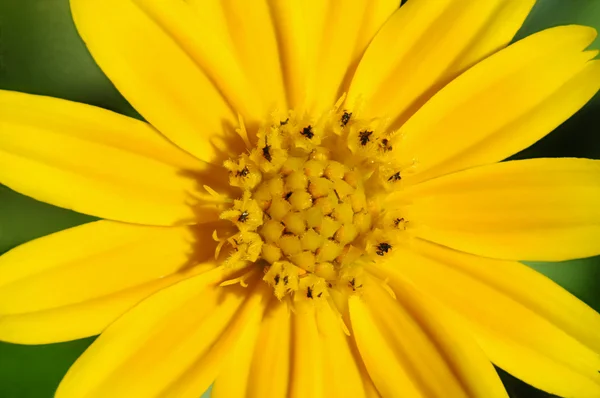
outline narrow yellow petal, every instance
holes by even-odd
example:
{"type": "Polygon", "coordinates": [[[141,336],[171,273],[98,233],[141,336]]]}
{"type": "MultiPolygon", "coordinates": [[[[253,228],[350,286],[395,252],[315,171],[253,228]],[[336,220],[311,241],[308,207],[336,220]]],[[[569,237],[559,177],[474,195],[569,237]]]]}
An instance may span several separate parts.
{"type": "Polygon", "coordinates": [[[104,218],[153,225],[169,225],[194,220],[193,206],[196,200],[199,181],[209,182],[213,180],[202,176],[209,170],[208,165],[193,158],[170,143],[148,124],[99,108],[58,99],[0,90],[0,182],[21,193],[51,204],[104,218]]]}
{"type": "MultiPolygon", "coordinates": [[[[198,259],[192,259],[194,239],[193,231],[187,227],[150,227],[106,221],[96,221],[52,234],[29,242],[15,248],[0,257],[0,313],[5,314],[27,312],[56,307],[99,297],[177,272],[188,262],[203,261],[212,255],[215,245],[198,248],[198,259]]],[[[210,236],[210,226],[203,235],[210,236]]]]}
{"type": "Polygon", "coordinates": [[[328,306],[317,311],[317,323],[322,343],[323,358],[324,362],[323,369],[325,376],[325,397],[345,398],[346,397],[366,397],[365,389],[362,382],[363,376],[361,375],[360,362],[361,360],[359,354],[353,352],[353,347],[349,336],[346,336],[340,324],[340,320],[330,307],[328,306]]]}
{"type": "Polygon", "coordinates": [[[390,286],[398,293],[405,288],[405,277],[422,291],[454,311],[474,336],[489,358],[496,364],[515,376],[538,388],[560,396],[592,397],[600,395],[600,356],[598,356],[600,316],[561,288],[525,266],[518,263],[488,259],[458,252],[415,239],[410,248],[399,248],[388,264],[380,269],[381,275],[389,278],[390,286]]]}
{"type": "Polygon", "coordinates": [[[272,300],[264,315],[260,333],[254,352],[250,374],[251,381],[248,385],[247,396],[251,398],[276,397],[282,397],[287,395],[290,381],[291,355],[291,320],[290,313],[287,303],[283,303],[277,300],[272,300]]]}
{"type": "MultiPolygon", "coordinates": [[[[215,397],[230,398],[238,396],[245,397],[245,387],[254,381],[248,379],[247,371],[254,349],[255,340],[260,330],[262,317],[269,302],[273,298],[272,291],[264,284],[259,281],[258,284],[254,283],[252,287],[243,288],[236,294],[245,294],[249,296],[243,306],[237,313],[228,328],[219,338],[218,342],[212,346],[211,351],[203,357],[195,361],[193,365],[164,391],[164,397],[197,398],[201,392],[206,390],[217,373],[217,380],[214,385],[211,396],[215,397]]],[[[190,347],[189,349],[197,349],[197,347],[190,347]]]]}
{"type": "Polygon", "coordinates": [[[263,118],[275,110],[282,112],[287,111],[286,95],[283,78],[275,27],[267,0],[250,1],[244,0],[229,0],[222,2],[224,14],[230,29],[230,34],[239,58],[249,79],[253,84],[255,97],[252,101],[262,100],[264,112],[256,122],[263,122],[263,118]]]}
{"type": "MultiPolygon", "coordinates": [[[[396,302],[381,286],[371,285],[376,281],[372,280],[365,287],[364,301],[368,307],[375,334],[361,335],[357,332],[356,338],[362,355],[364,348],[380,344],[371,341],[381,338],[395,356],[395,361],[400,363],[411,380],[421,397],[462,397],[503,398],[508,397],[493,367],[475,342],[456,322],[452,315],[423,295],[408,283],[395,279],[396,302]]],[[[366,362],[367,368],[374,379],[376,385],[383,395],[387,396],[372,373],[372,364],[366,362]]],[[[391,366],[389,362],[382,361],[375,367],[379,368],[391,366]]],[[[392,377],[384,383],[390,384],[399,379],[392,377]]],[[[386,369],[379,372],[390,371],[386,369]]]]}
{"type": "MultiPolygon", "coordinates": [[[[507,396],[495,370],[474,341],[450,317],[445,315],[441,309],[418,292],[409,284],[396,281],[395,289],[397,301],[372,279],[365,287],[364,301],[369,308],[362,314],[369,314],[358,324],[368,322],[372,330],[368,335],[356,330],[356,338],[360,352],[369,351],[371,355],[377,352],[375,347],[386,347],[391,358],[374,363],[364,359],[367,369],[380,392],[385,396],[398,396],[385,391],[390,388],[401,389],[403,385],[407,385],[407,396],[440,397],[477,397],[486,398],[507,396]],[[391,369],[395,365],[403,370],[398,376],[392,377],[391,369]]],[[[354,316],[351,302],[350,315],[354,316]]]]}
{"type": "Polygon", "coordinates": [[[410,397],[424,397],[420,389],[401,363],[389,341],[383,336],[382,331],[378,326],[370,309],[362,298],[355,296],[349,298],[349,304],[352,332],[363,360],[371,378],[381,395],[387,397],[403,396],[410,397]]]}
{"type": "Polygon", "coordinates": [[[154,292],[207,267],[200,266],[193,270],[191,266],[201,263],[213,256],[215,245],[210,237],[214,227],[209,224],[202,227],[148,227],[105,221],[97,221],[40,238],[22,245],[0,256],[0,340],[30,344],[39,344],[76,339],[97,334],[128,309],[154,292]],[[199,240],[206,242],[200,247],[194,247],[194,242],[199,240]]]}
{"type": "Polygon", "coordinates": [[[315,77],[313,94],[306,106],[316,113],[329,110],[336,101],[344,94],[348,92],[350,83],[360,60],[368,45],[387,19],[399,8],[400,0],[380,0],[354,1],[350,4],[345,1],[330,1],[325,18],[326,22],[321,36],[317,36],[317,61],[316,65],[318,72],[315,77]]]}
{"type": "Polygon", "coordinates": [[[337,0],[282,1],[270,0],[269,2],[280,46],[280,52],[288,101],[291,107],[309,111],[315,114],[330,109],[347,89],[348,84],[367,45],[380,27],[399,5],[399,0],[354,1],[350,4],[337,0]]]}
{"type": "MultiPolygon", "coordinates": [[[[359,369],[365,396],[367,398],[380,398],[381,396],[368,372],[364,361],[359,351],[355,337],[351,335],[351,349],[357,361],[359,361],[359,369]]],[[[348,325],[351,325],[351,321],[349,311],[348,302],[346,299],[346,306],[344,314],[344,319],[348,325]]]]}
{"type": "Polygon", "coordinates": [[[404,121],[432,95],[465,69],[500,49],[510,42],[534,4],[534,0],[491,0],[482,2],[411,0],[394,13],[375,37],[361,61],[351,85],[348,99],[350,104],[363,103],[366,116],[384,116],[397,119],[398,124],[404,121]]]}
{"type": "MultiPolygon", "coordinates": [[[[184,14],[180,9],[183,2],[172,2],[171,7],[164,7],[157,1],[107,0],[102,2],[86,0],[71,0],[71,9],[76,26],[88,49],[105,74],[110,78],[117,88],[143,117],[175,143],[202,160],[219,163],[229,154],[220,152],[226,147],[231,150],[243,148],[242,142],[231,127],[237,126],[236,115],[217,87],[203,69],[207,49],[219,47],[220,42],[202,45],[199,39],[191,39],[196,28],[191,15],[181,17],[181,25],[176,17],[184,14]]],[[[219,60],[231,59],[224,52],[219,60]]],[[[234,66],[228,67],[224,71],[235,70],[234,66]]],[[[240,77],[234,73],[234,80],[240,77]]]]}
{"type": "Polygon", "coordinates": [[[489,57],[464,73],[441,90],[410,118],[399,130],[400,141],[398,157],[399,162],[405,164],[414,163],[414,174],[405,180],[415,182],[475,166],[500,161],[536,142],[562,123],[583,106],[600,89],[600,62],[591,60],[597,52],[581,52],[595,39],[595,29],[581,26],[561,26],[534,34],[489,57]]]}
{"type": "Polygon", "coordinates": [[[318,71],[313,82],[314,86],[313,95],[307,104],[308,108],[317,114],[330,109],[336,101],[346,90],[341,85],[353,60],[360,31],[368,6],[368,0],[354,0],[351,5],[336,1],[330,2],[325,18],[326,22],[322,34],[312,39],[317,41],[317,58],[316,67],[318,71]]]}
{"type": "Polygon", "coordinates": [[[290,384],[290,389],[288,395],[291,398],[302,398],[307,397],[322,398],[326,398],[324,385],[327,381],[324,364],[323,351],[323,343],[321,340],[316,320],[315,308],[311,306],[306,306],[295,313],[292,320],[292,364],[290,384]]]}
{"type": "Polygon", "coordinates": [[[274,25],[276,29],[278,40],[280,44],[280,56],[288,104],[291,109],[306,110],[306,105],[315,95],[314,91],[316,88],[314,84],[317,72],[318,46],[326,21],[325,17],[331,0],[291,0],[287,1],[269,0],[274,25]]]}
{"type": "Polygon", "coordinates": [[[247,122],[260,120],[266,116],[274,97],[269,99],[268,107],[264,106],[257,98],[257,89],[260,93],[261,85],[254,84],[256,79],[248,74],[249,68],[246,60],[237,58],[235,46],[231,39],[228,29],[228,23],[223,8],[224,2],[214,0],[165,2],[161,0],[134,0],[135,5],[152,17],[155,21],[173,37],[176,42],[186,53],[206,74],[224,96],[237,113],[241,114],[247,122]]]}
{"type": "Polygon", "coordinates": [[[563,288],[548,278],[529,267],[519,262],[492,259],[466,254],[418,239],[414,239],[410,248],[422,255],[442,263],[470,276],[509,297],[547,319],[560,328],[595,351],[600,352],[600,336],[597,332],[600,328],[600,315],[595,311],[563,288]]]}
{"type": "MultiPolygon", "coordinates": [[[[368,1],[363,15],[362,24],[356,43],[354,53],[354,59],[352,63],[355,69],[358,64],[367,47],[373,39],[378,31],[382,28],[387,20],[399,8],[401,1],[397,0],[371,0],[373,1],[368,1]]],[[[340,8],[344,8],[344,4],[342,1],[340,8]]]]}
{"type": "MultiPolygon", "coordinates": [[[[211,397],[216,398],[244,398],[248,396],[248,390],[253,387],[250,386],[258,381],[251,377],[254,356],[258,353],[262,362],[270,362],[272,358],[259,351],[262,346],[262,342],[259,338],[262,329],[260,317],[251,323],[251,327],[247,328],[240,338],[228,359],[220,371],[213,385],[211,397]]],[[[265,298],[265,306],[267,306],[267,301],[275,299],[270,288],[261,282],[259,282],[260,288],[265,298]]],[[[270,378],[274,377],[271,373],[270,378]]]]}
{"type": "Polygon", "coordinates": [[[371,378],[368,373],[364,369],[362,372],[361,370],[361,375],[365,392],[365,396],[368,398],[381,398],[381,395],[377,390],[371,378]]]}
{"type": "Polygon", "coordinates": [[[4,316],[0,314],[0,340],[18,344],[45,344],[68,341],[100,334],[116,319],[141,301],[158,291],[184,278],[178,275],[178,273],[164,278],[106,296],[71,305],[33,312],[14,314],[4,316]]]}
{"type": "Polygon", "coordinates": [[[558,261],[600,254],[600,244],[596,238],[600,232],[600,160],[560,158],[556,159],[536,159],[506,162],[474,168],[425,182],[408,188],[403,198],[414,202],[407,209],[407,216],[416,235],[428,240],[463,251],[488,257],[517,260],[558,261]]]}
{"type": "Polygon", "coordinates": [[[260,320],[263,294],[238,287],[221,288],[217,286],[223,276],[221,268],[190,278],[157,293],[144,301],[113,323],[74,364],[60,384],[56,394],[56,398],[75,397],[109,397],[153,396],[162,391],[165,396],[198,396],[207,388],[217,375],[221,366],[247,328],[256,328],[260,320]]]}
{"type": "MultiPolygon", "coordinates": [[[[351,60],[346,69],[343,81],[338,88],[336,100],[340,98],[342,94],[347,94],[352,80],[359,64],[367,48],[377,33],[384,25],[387,19],[397,11],[400,5],[400,1],[396,0],[373,0],[366,2],[365,7],[361,12],[362,16],[361,26],[359,30],[351,60]]],[[[344,8],[343,2],[338,8],[344,8]]]]}

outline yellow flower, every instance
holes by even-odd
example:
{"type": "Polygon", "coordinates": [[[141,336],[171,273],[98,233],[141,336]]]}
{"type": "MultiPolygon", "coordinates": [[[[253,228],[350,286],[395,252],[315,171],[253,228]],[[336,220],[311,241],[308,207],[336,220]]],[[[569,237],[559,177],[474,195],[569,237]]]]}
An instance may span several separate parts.
{"type": "Polygon", "coordinates": [[[83,104],[13,92],[0,91],[0,182],[32,198],[106,219],[53,234],[18,247],[0,257],[0,340],[35,345],[102,334],[66,374],[56,397],[197,397],[214,381],[214,397],[507,397],[491,362],[536,387],[563,397],[600,397],[600,315],[519,260],[558,261],[600,254],[600,162],[584,159],[537,159],[497,163],[542,138],[585,104],[600,87],[600,65],[588,47],[596,31],[583,26],[562,26],[540,32],[505,48],[533,6],[533,0],[446,1],[412,0],[398,10],[398,1],[248,0],[213,1],[109,0],[71,0],[75,23],[96,62],[148,123],[83,104]]]}

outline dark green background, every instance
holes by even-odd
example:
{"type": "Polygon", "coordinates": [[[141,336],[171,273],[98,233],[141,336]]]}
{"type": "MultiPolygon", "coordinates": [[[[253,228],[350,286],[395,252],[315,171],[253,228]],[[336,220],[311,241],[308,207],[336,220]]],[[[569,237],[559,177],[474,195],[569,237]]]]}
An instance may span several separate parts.
{"type": "MultiPolygon", "coordinates": [[[[53,96],[100,106],[134,117],[140,117],[114,88],[94,63],[76,32],[69,14],[68,0],[0,0],[0,88],[53,96]]],[[[73,342],[42,346],[22,346],[0,343],[0,398],[49,398],[69,366],[94,339],[90,338],[73,342]]],[[[47,205],[17,194],[5,187],[0,186],[0,254],[19,244],[43,235],[93,220],[94,218],[47,205]]],[[[551,156],[576,156],[600,159],[600,95],[549,136],[530,148],[515,156],[519,158],[551,156]]],[[[519,38],[548,27],[564,24],[577,23],[600,27],[600,0],[540,0],[519,33],[519,38]]],[[[555,280],[596,309],[600,311],[600,257],[559,264],[537,263],[532,266],[555,280]]],[[[542,398],[550,395],[538,391],[500,371],[511,397],[542,398]]],[[[600,48],[598,39],[593,47],[600,48]]]]}

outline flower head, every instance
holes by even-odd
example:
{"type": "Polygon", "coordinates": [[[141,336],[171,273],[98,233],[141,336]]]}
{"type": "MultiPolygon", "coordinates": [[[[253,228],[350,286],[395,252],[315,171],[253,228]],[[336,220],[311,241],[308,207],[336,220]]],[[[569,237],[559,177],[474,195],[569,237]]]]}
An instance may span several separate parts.
{"type": "Polygon", "coordinates": [[[105,219],[29,242],[0,257],[0,339],[32,345],[102,334],[68,372],[56,397],[197,397],[214,381],[214,397],[262,396],[506,397],[491,362],[537,387],[562,396],[597,396],[600,392],[600,315],[518,260],[557,261],[599,254],[600,164],[588,159],[540,159],[500,162],[544,136],[584,105],[600,87],[600,65],[586,48],[596,36],[592,28],[568,25],[543,31],[505,48],[527,15],[534,1],[439,2],[412,0],[398,10],[398,1],[240,1],[70,0],[75,23],[95,60],[147,123],[85,105],[6,91],[0,92],[0,182],[37,199],[105,219]]]}

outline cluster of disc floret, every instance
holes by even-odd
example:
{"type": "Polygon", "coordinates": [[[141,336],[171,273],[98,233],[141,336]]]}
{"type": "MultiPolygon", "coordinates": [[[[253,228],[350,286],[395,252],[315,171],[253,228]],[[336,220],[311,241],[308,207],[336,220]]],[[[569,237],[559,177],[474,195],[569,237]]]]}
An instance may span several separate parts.
{"type": "Polygon", "coordinates": [[[404,218],[384,209],[381,198],[391,190],[397,189],[402,177],[389,160],[394,144],[393,136],[376,134],[376,123],[354,120],[351,113],[346,111],[334,111],[318,120],[298,116],[293,112],[258,130],[254,148],[236,159],[225,161],[225,167],[230,171],[230,185],[240,188],[242,192],[230,208],[222,212],[221,218],[231,221],[239,231],[225,241],[233,248],[224,265],[240,270],[249,268],[252,274],[258,269],[264,270],[263,280],[272,286],[277,297],[281,300],[288,295],[295,299],[327,299],[331,288],[351,293],[359,291],[362,286],[363,265],[389,256],[402,236],[406,226],[404,218]]]}

